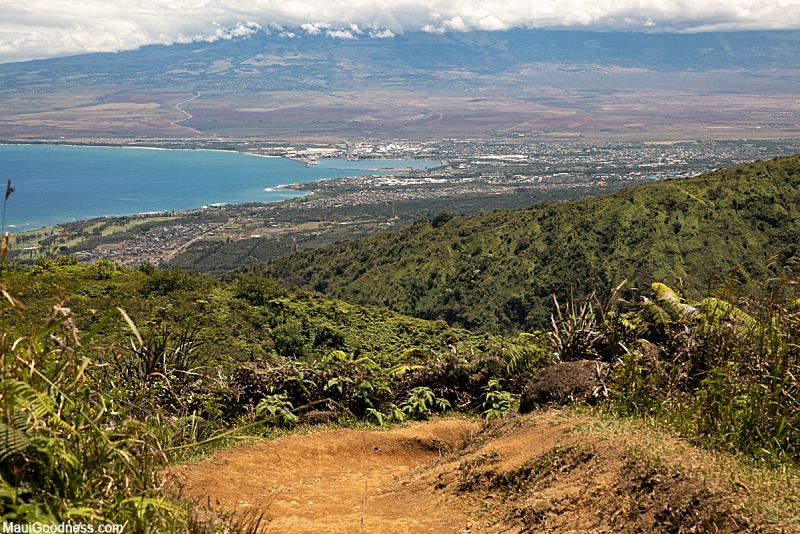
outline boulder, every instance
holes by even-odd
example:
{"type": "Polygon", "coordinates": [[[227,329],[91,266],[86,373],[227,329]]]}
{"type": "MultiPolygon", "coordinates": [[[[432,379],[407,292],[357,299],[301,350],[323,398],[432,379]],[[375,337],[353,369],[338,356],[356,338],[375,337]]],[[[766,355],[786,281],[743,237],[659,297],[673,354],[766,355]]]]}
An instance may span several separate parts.
{"type": "Polygon", "coordinates": [[[606,385],[610,368],[608,363],[591,360],[582,360],[561,363],[539,370],[524,387],[520,401],[519,413],[527,413],[540,406],[552,403],[579,402],[592,401],[601,397],[607,397],[608,393],[606,385]]]}
{"type": "Polygon", "coordinates": [[[310,411],[300,414],[298,422],[301,424],[316,425],[328,423],[337,420],[340,416],[339,412],[331,410],[310,410],[310,411]]]}

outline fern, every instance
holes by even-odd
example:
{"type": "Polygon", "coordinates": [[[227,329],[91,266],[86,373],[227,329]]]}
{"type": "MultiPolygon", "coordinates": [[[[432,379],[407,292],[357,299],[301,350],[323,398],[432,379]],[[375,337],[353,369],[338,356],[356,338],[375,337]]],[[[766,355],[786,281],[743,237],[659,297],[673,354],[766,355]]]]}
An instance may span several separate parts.
{"type": "Polygon", "coordinates": [[[16,428],[8,426],[4,423],[0,422],[0,463],[15,455],[20,453],[27,449],[30,445],[30,441],[25,433],[16,428]]]}
{"type": "Polygon", "coordinates": [[[502,379],[491,379],[485,388],[484,398],[481,415],[485,419],[504,418],[511,410],[513,402],[513,398],[510,392],[502,390],[502,379]]]}
{"type": "Polygon", "coordinates": [[[701,301],[698,305],[699,309],[706,321],[716,324],[723,320],[729,320],[752,331],[756,330],[761,326],[758,321],[732,304],[723,300],[714,297],[710,297],[701,301]]]}
{"type": "Polygon", "coordinates": [[[412,389],[404,402],[400,404],[400,408],[408,418],[418,420],[428,420],[432,414],[432,407],[434,406],[435,396],[432,390],[427,387],[417,387],[412,389]]]}
{"type": "Polygon", "coordinates": [[[291,402],[287,401],[282,395],[271,395],[264,398],[256,407],[256,415],[259,416],[265,415],[267,421],[274,423],[281,427],[292,428],[298,423],[298,417],[293,413],[294,408],[291,402]]]}

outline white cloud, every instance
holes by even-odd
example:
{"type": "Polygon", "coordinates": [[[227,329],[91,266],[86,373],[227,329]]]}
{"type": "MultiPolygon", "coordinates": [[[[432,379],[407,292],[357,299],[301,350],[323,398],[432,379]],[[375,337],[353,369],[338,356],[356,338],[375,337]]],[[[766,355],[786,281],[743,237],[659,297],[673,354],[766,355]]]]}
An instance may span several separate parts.
{"type": "Polygon", "coordinates": [[[482,30],[493,31],[507,30],[508,26],[498,17],[494,13],[490,13],[490,14],[483,18],[477,21],[477,27],[482,30]]]}
{"type": "Polygon", "coordinates": [[[322,29],[330,28],[330,24],[317,22],[315,23],[304,23],[299,26],[304,30],[310,35],[317,35],[321,33],[322,29]]]}
{"type": "Polygon", "coordinates": [[[420,29],[423,31],[428,33],[439,34],[443,34],[446,30],[442,27],[440,27],[434,26],[430,24],[426,24],[420,29]]]}
{"type": "Polygon", "coordinates": [[[334,38],[347,39],[356,39],[351,30],[329,30],[325,33],[330,37],[334,38]]]}
{"type": "Polygon", "coordinates": [[[384,39],[390,39],[395,37],[395,33],[388,29],[381,30],[377,29],[372,29],[374,30],[370,30],[369,35],[371,38],[384,39]]]}
{"type": "Polygon", "coordinates": [[[449,20],[445,21],[443,25],[446,30],[454,31],[459,32],[464,32],[469,30],[467,25],[460,16],[456,16],[449,20]]]}
{"type": "Polygon", "coordinates": [[[146,44],[245,38],[257,31],[285,32],[287,38],[298,26],[311,35],[324,34],[340,38],[355,38],[364,32],[375,38],[390,38],[405,31],[427,31],[433,33],[478,30],[502,30],[510,28],[561,28],[655,32],[686,32],[773,29],[800,29],[800,0],[429,0],[422,4],[417,0],[292,0],[0,0],[0,62],[88,52],[132,49],[146,44]]]}

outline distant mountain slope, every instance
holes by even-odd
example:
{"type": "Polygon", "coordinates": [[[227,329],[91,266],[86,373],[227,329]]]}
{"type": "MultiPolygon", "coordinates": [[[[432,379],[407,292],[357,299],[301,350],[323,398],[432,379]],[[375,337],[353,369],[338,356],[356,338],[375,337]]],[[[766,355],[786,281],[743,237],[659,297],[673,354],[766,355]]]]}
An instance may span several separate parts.
{"type": "Polygon", "coordinates": [[[541,204],[519,211],[499,211],[472,217],[455,218],[436,229],[430,221],[421,221],[402,231],[298,253],[247,269],[264,273],[289,286],[306,288],[355,303],[381,305],[412,316],[441,319],[464,327],[506,332],[543,326],[549,318],[553,293],[564,298],[572,288],[580,296],[597,287],[608,287],[626,278],[637,283],[683,280],[689,290],[704,290],[710,275],[725,277],[736,267],[756,278],[765,276],[769,257],[778,256],[778,266],[797,254],[800,241],[800,156],[796,156],[713,172],[696,178],[635,187],[611,195],[570,202],[541,204]]]}
{"type": "Polygon", "coordinates": [[[408,84],[447,87],[475,84],[484,86],[487,81],[451,75],[441,77],[442,71],[466,69],[481,74],[518,73],[520,65],[557,64],[562,71],[583,67],[616,66],[662,72],[729,69],[765,70],[799,68],[800,62],[797,52],[800,33],[793,31],[765,31],[684,34],[513,29],[501,32],[458,32],[439,35],[419,31],[407,32],[392,39],[335,39],[323,34],[311,35],[299,30],[293,39],[274,33],[260,32],[250,38],[181,44],[145,46],[139,49],[114,53],[98,53],[15,63],[0,64],[0,89],[28,89],[31,85],[54,83],[71,86],[112,84],[153,87],[184,86],[204,91],[314,90],[362,86],[366,81],[393,87],[401,80],[408,84]]]}
{"type": "Polygon", "coordinates": [[[494,139],[499,136],[543,140],[676,140],[800,137],[795,98],[800,80],[800,31],[777,31],[677,34],[516,29],[503,31],[433,34],[417,31],[382,40],[362,35],[352,40],[301,31],[256,33],[251,38],[152,46],[116,53],[98,53],[0,65],[0,140],[159,139],[195,138],[322,141],[331,143],[341,139],[494,139]]]}

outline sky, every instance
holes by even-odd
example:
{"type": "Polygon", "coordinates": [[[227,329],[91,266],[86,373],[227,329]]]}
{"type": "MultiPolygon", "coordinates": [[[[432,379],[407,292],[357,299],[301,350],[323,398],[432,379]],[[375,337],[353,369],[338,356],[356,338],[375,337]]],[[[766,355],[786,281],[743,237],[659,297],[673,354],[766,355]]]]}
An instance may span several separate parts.
{"type": "Polygon", "coordinates": [[[111,52],[138,48],[143,45],[244,38],[262,30],[290,39],[305,33],[325,35],[333,39],[391,39],[404,32],[419,31],[438,33],[478,30],[501,31],[512,28],[556,28],[600,31],[667,32],[685,33],[777,29],[800,29],[800,0],[379,0],[0,0],[0,63],[94,52],[111,52]]]}

